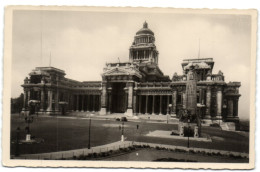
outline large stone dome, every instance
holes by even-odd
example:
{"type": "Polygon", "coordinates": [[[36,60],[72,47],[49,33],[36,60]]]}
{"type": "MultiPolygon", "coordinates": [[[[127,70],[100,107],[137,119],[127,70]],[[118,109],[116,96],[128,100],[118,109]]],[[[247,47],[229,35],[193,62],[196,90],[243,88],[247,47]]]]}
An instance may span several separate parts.
{"type": "Polygon", "coordinates": [[[136,35],[149,34],[154,36],[153,30],[152,32],[148,27],[148,26],[147,22],[144,22],[143,27],[143,28],[139,30],[136,34],[136,35]]]}

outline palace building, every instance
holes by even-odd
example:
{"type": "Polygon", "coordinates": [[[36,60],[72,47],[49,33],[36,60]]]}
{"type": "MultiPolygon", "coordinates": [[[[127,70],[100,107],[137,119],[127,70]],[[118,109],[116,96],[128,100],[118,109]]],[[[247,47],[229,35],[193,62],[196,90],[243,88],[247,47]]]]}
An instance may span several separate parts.
{"type": "Polygon", "coordinates": [[[104,68],[101,81],[92,82],[86,81],[80,82],[65,77],[65,71],[52,67],[37,67],[26,77],[22,86],[24,89],[24,106],[22,112],[25,113],[30,110],[33,114],[35,110],[40,114],[65,114],[71,112],[96,112],[97,114],[104,115],[114,113],[124,113],[131,116],[138,115],[170,115],[174,118],[178,118],[178,113],[188,105],[190,100],[186,90],[188,73],[193,65],[196,76],[196,97],[192,103],[196,100],[197,107],[196,111],[202,119],[211,121],[238,122],[238,101],[240,96],[239,92],[240,82],[233,82],[225,83],[223,74],[220,70],[216,75],[212,73],[214,65],[213,58],[184,59],[181,65],[183,72],[182,74],[174,73],[172,77],[164,75],[158,65],[159,53],[155,44],[155,34],[148,28],[148,24],[145,22],[140,30],[136,34],[133,42],[129,50],[129,62],[107,63],[104,68]],[[29,108],[31,103],[36,108],[29,108]]]}

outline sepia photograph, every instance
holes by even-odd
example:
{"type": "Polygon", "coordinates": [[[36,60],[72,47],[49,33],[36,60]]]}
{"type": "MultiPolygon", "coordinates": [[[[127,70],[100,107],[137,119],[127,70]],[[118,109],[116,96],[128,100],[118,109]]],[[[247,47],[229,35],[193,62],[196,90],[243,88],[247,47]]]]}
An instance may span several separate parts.
{"type": "Polygon", "coordinates": [[[55,7],[11,6],[6,8],[5,15],[4,100],[3,162],[7,166],[99,167],[146,168],[200,168],[223,169],[252,169],[254,165],[255,73],[257,12],[253,10],[224,10],[156,8],[55,7]]]}

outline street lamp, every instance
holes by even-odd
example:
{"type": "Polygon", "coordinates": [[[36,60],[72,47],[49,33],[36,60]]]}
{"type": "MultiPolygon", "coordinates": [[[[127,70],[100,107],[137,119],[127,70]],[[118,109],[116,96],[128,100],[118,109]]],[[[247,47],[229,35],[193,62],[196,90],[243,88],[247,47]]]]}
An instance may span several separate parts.
{"type": "Polygon", "coordinates": [[[167,125],[169,121],[169,114],[171,114],[171,110],[172,104],[169,104],[169,107],[167,117],[167,125]]]}
{"type": "Polygon", "coordinates": [[[190,144],[189,146],[189,142],[190,128],[190,124],[189,126],[190,120],[190,115],[188,115],[188,122],[187,120],[188,124],[188,141],[187,146],[189,149],[190,144]]]}
{"type": "Polygon", "coordinates": [[[90,143],[91,129],[91,118],[89,118],[89,132],[88,145],[88,149],[90,149],[90,143]]]}
{"type": "Polygon", "coordinates": [[[15,156],[19,156],[20,153],[19,146],[20,132],[20,127],[17,127],[16,134],[16,147],[15,156]]]}
{"type": "Polygon", "coordinates": [[[124,139],[124,120],[122,123],[122,127],[119,126],[119,130],[123,131],[121,133],[121,140],[123,143],[124,139]]]}
{"type": "Polygon", "coordinates": [[[31,140],[30,127],[30,123],[34,122],[33,121],[33,117],[32,116],[29,116],[25,117],[25,122],[27,123],[27,127],[25,128],[26,132],[26,141],[30,141],[31,140]]]}

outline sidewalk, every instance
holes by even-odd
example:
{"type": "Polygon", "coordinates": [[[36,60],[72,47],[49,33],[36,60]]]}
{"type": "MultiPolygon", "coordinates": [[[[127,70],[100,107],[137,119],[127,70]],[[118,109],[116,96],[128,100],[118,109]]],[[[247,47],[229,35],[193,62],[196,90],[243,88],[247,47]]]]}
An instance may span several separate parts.
{"type": "MultiPolygon", "coordinates": [[[[167,116],[165,115],[149,115],[145,114],[134,116],[128,116],[122,113],[111,114],[103,115],[99,115],[99,113],[97,112],[73,112],[67,115],[61,116],[40,115],[37,117],[51,117],[77,119],[86,119],[90,118],[98,120],[109,120],[107,119],[113,120],[111,119],[116,120],[117,118],[121,119],[121,117],[125,117],[129,120],[127,121],[139,122],[143,122],[145,119],[145,122],[150,123],[167,123],[167,116]]],[[[170,115],[168,118],[168,123],[173,124],[178,124],[179,122],[179,120],[178,119],[170,118],[170,115]]]]}
{"type": "Polygon", "coordinates": [[[195,153],[202,153],[206,154],[208,153],[212,154],[213,153],[218,154],[224,156],[229,156],[231,155],[236,156],[240,156],[244,158],[249,158],[249,154],[247,153],[236,152],[230,151],[226,151],[213,149],[199,148],[194,148],[192,147],[188,148],[184,146],[167,145],[163,144],[159,144],[142,142],[124,141],[124,142],[119,141],[117,142],[90,148],[92,149],[83,148],[85,149],[80,149],[65,151],[47,153],[35,154],[31,154],[21,155],[18,157],[13,157],[11,158],[20,159],[26,159],[57,160],[76,157],[77,157],[81,155],[87,155],[91,153],[96,153],[107,152],[111,150],[118,150],[121,148],[126,148],[135,145],[144,146],[148,146],[154,148],[163,148],[167,150],[178,150],[186,152],[190,152],[191,151],[195,153]]]}
{"type": "Polygon", "coordinates": [[[119,141],[117,142],[116,142],[104,145],[93,147],[89,149],[87,148],[73,150],[56,152],[45,153],[35,154],[27,154],[21,155],[18,157],[14,157],[12,158],[19,159],[49,159],[53,160],[57,159],[70,158],[75,157],[73,156],[87,155],[91,153],[96,153],[107,152],[111,150],[117,150],[121,148],[125,148],[133,145],[133,142],[131,141],[125,141],[123,142],[119,141]]]}

